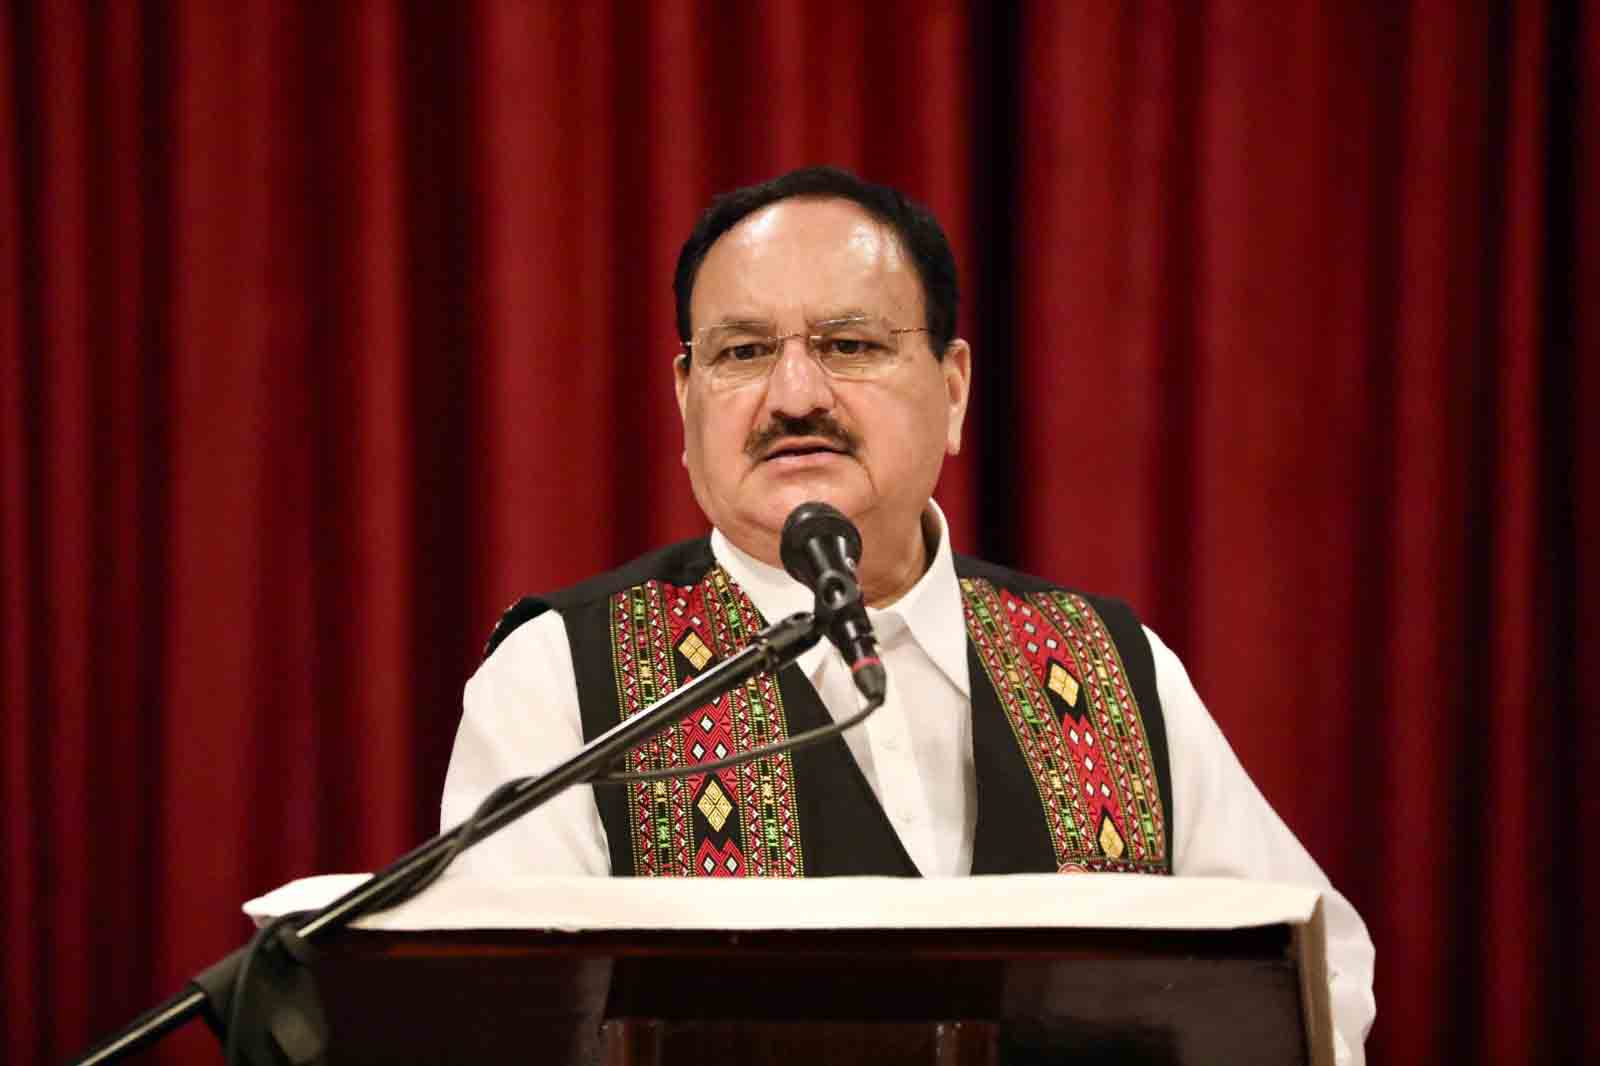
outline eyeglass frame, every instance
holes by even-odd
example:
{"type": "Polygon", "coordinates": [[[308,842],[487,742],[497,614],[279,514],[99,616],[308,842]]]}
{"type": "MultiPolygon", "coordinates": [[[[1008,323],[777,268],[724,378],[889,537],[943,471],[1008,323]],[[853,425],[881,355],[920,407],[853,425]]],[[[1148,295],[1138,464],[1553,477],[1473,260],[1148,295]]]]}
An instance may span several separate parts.
{"type": "MultiPolygon", "coordinates": [[[[762,340],[771,342],[774,346],[774,367],[788,341],[794,339],[804,339],[807,354],[813,358],[821,369],[832,378],[838,379],[841,375],[828,367],[826,363],[818,354],[820,344],[830,338],[826,334],[798,331],[785,334],[773,334],[761,336],[762,340]]],[[[675,361],[682,360],[686,369],[693,367],[693,349],[710,330],[739,325],[727,323],[714,323],[706,326],[696,332],[695,338],[680,342],[680,349],[675,361]]],[[[833,319],[808,325],[808,330],[831,325],[843,326],[852,323],[872,321],[875,316],[852,316],[847,318],[833,319]]],[[[890,326],[886,332],[897,338],[902,335],[916,333],[931,333],[930,327],[896,327],[890,326]]],[[[702,371],[710,375],[707,364],[702,363],[702,371]]],[[[886,326],[889,322],[888,318],[879,318],[886,326]]]]}

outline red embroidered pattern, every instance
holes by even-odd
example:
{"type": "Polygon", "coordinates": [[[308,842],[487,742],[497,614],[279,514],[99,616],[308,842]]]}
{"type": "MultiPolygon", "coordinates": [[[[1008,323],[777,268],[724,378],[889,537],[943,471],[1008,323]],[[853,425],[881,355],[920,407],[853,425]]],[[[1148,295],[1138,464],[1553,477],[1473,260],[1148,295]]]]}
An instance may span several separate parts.
{"type": "MultiPolygon", "coordinates": [[[[803,876],[804,866],[796,814],[793,761],[787,754],[682,779],[631,785],[628,806],[636,876],[803,876]]],[[[737,652],[763,624],[757,610],[720,567],[714,567],[697,585],[679,587],[654,581],[617,593],[611,600],[613,664],[623,718],[633,715],[714,662],[737,652]],[[680,661],[689,666],[680,679],[680,661]]],[[[625,761],[633,772],[713,761],[787,738],[787,727],[777,681],[765,674],[685,717],[678,725],[632,751],[625,761]]]]}
{"type": "Polygon", "coordinates": [[[1164,862],[1166,851],[1164,812],[1144,724],[1119,653],[1098,613],[1081,597],[1065,593],[1037,596],[1034,601],[1057,631],[1064,635],[1091,683],[1083,686],[1088,694],[1091,714],[1077,723],[1087,737],[1094,736],[1091,725],[1097,725],[1104,755],[1102,766],[1109,781],[1102,780],[1097,789],[1107,800],[1107,810],[1113,809],[1134,860],[1164,862]]]}
{"type": "Polygon", "coordinates": [[[1143,723],[1116,649],[1099,616],[1081,596],[1053,591],[1023,599],[982,579],[961,580],[968,632],[1033,776],[1056,853],[1057,866],[1063,871],[1166,872],[1166,849],[1163,814],[1143,723]]]}

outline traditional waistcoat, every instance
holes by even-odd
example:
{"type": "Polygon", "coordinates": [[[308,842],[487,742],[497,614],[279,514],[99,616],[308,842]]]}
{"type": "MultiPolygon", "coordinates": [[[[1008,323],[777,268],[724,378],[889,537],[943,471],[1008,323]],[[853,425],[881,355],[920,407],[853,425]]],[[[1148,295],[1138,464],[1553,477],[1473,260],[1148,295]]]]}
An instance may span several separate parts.
{"type": "MultiPolygon", "coordinates": [[[[956,556],[967,633],[977,805],[972,874],[1063,870],[1170,873],[1170,772],[1150,649],[1134,614],[1121,602],[1089,598],[1003,568],[956,556]]],[[[672,781],[596,787],[615,875],[696,876],[916,875],[914,865],[842,737],[791,753],[672,781]]],[[[744,646],[767,621],[715,560],[704,538],[666,548],[559,594],[519,602],[501,621],[490,640],[490,651],[518,625],[550,608],[562,614],[572,650],[585,737],[590,740],[744,646]]],[[[774,678],[763,674],[629,753],[625,767],[633,772],[717,760],[832,723],[809,680],[793,665],[774,678]]]]}

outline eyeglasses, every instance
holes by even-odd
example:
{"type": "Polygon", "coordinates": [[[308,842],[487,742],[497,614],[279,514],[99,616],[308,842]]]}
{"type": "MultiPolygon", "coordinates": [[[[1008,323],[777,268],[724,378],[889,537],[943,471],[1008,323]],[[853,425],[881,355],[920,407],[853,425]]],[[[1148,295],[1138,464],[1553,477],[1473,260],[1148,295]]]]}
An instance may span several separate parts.
{"type": "Polygon", "coordinates": [[[902,364],[903,335],[928,332],[927,328],[895,328],[883,319],[862,316],[812,323],[806,332],[777,335],[768,323],[724,323],[707,326],[682,346],[681,358],[688,359],[713,388],[730,389],[765,381],[772,373],[788,340],[802,338],[811,357],[832,377],[847,380],[866,380],[884,377],[902,364]]]}

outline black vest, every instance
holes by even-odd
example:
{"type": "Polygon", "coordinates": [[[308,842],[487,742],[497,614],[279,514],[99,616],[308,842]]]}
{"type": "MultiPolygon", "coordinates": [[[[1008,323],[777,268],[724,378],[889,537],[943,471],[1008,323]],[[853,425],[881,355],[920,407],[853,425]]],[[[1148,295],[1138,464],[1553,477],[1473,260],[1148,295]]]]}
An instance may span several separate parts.
{"type": "MultiPolygon", "coordinates": [[[[1171,772],[1149,645],[1134,614],[1120,601],[1086,597],[1000,567],[956,556],[967,631],[977,803],[972,874],[1087,871],[1171,873],[1171,772]]],[[[615,875],[722,876],[913,875],[918,873],[846,744],[837,737],[806,749],[687,779],[595,788],[615,875]]],[[[561,613],[571,645],[585,737],[590,740],[745,644],[767,622],[712,556],[707,538],[654,551],[615,571],[546,597],[523,599],[505,614],[489,640],[489,653],[519,625],[551,608],[561,613]]],[[[710,761],[832,723],[809,680],[793,665],[776,678],[759,677],[630,753],[625,768],[635,771],[710,761]]]]}

